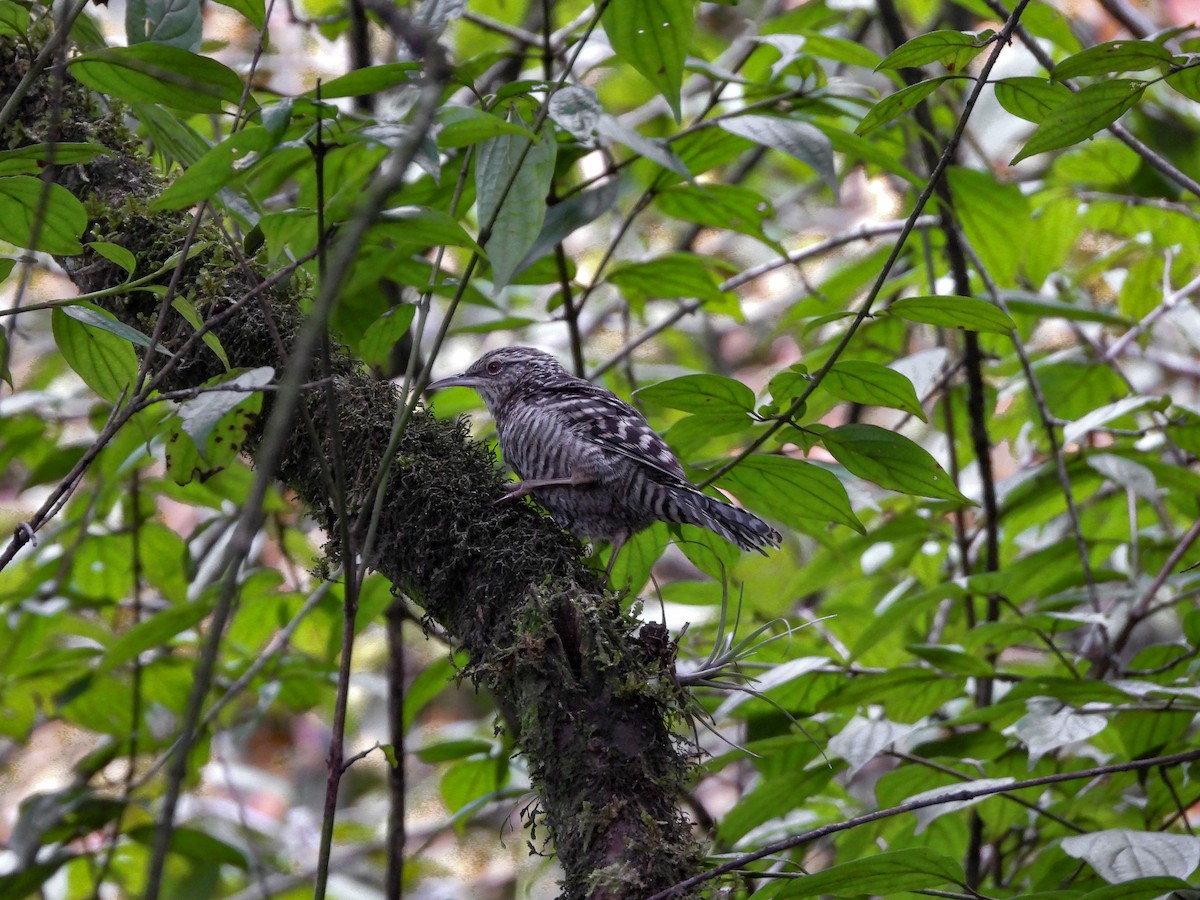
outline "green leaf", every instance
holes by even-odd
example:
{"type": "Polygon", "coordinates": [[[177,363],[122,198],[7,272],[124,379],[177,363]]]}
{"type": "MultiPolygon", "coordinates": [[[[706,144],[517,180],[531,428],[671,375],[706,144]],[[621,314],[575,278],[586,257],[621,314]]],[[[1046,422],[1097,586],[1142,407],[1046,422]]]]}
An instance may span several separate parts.
{"type": "Polygon", "coordinates": [[[717,120],[721,128],[759,144],[787,153],[812,168],[835,195],[839,192],[831,142],[824,132],[809,123],[776,116],[746,114],[717,120]]]}
{"type": "MultiPolygon", "coordinates": [[[[875,51],[860,42],[812,30],[800,29],[797,34],[803,38],[802,50],[804,54],[873,70],[879,63],[881,58],[875,51]]],[[[765,40],[772,36],[768,35],[758,39],[765,40]]]]}
{"type": "MultiPolygon", "coordinates": [[[[109,312],[89,303],[80,303],[73,305],[59,307],[65,315],[86,325],[107,331],[138,346],[149,348],[151,344],[149,337],[137,330],[117,320],[109,312]]],[[[155,349],[168,357],[174,355],[160,343],[155,349]]]]}
{"type": "Polygon", "coordinates": [[[368,233],[368,239],[384,241],[391,248],[409,247],[421,250],[441,245],[465,247],[481,254],[482,249],[457,220],[441,210],[415,206],[411,207],[394,207],[384,212],[368,233]]]}
{"type": "Polygon", "coordinates": [[[917,731],[917,726],[899,724],[883,718],[866,719],[856,715],[843,729],[829,740],[827,747],[829,753],[844,760],[848,764],[847,777],[852,778],[868,763],[889,747],[917,731]]]}
{"type": "MultiPolygon", "coordinates": [[[[99,671],[106,672],[134,659],[138,655],[150,649],[166,647],[176,636],[200,623],[211,611],[211,603],[195,601],[160,611],[129,628],[112,643],[105,654],[99,671]]],[[[177,561],[182,565],[184,560],[177,561]]]]}
{"type": "Polygon", "coordinates": [[[971,245],[996,283],[1005,288],[1013,287],[1029,234],[1032,215],[1029,202],[1016,183],[1001,184],[991,173],[951,166],[945,174],[953,197],[955,212],[971,245]]]}
{"type": "Polygon", "coordinates": [[[797,397],[803,393],[811,384],[811,377],[806,366],[796,363],[772,376],[768,384],[768,390],[773,400],[780,404],[797,397]]]}
{"type": "Polygon", "coordinates": [[[680,121],[680,92],[684,65],[694,30],[695,20],[693,0],[611,0],[604,12],[601,20],[614,52],[647,79],[664,96],[673,112],[676,121],[680,121]]]}
{"type": "Polygon", "coordinates": [[[1128,320],[1138,321],[1160,305],[1164,281],[1165,260],[1162,255],[1155,253],[1137,258],[1127,267],[1125,277],[1121,283],[1117,303],[1118,312],[1128,320]]]}
{"type": "Polygon", "coordinates": [[[218,4],[234,10],[244,16],[259,31],[263,31],[265,20],[265,0],[214,0],[218,4]]]}
{"type": "Polygon", "coordinates": [[[692,175],[688,167],[664,140],[644,137],[634,129],[626,126],[613,116],[601,115],[596,129],[602,138],[623,144],[631,149],[641,157],[650,161],[685,180],[691,181],[692,175]]]}
{"type": "Polygon", "coordinates": [[[612,267],[607,279],[630,298],[642,303],[647,298],[698,298],[711,303],[724,305],[732,296],[720,288],[721,279],[713,270],[711,261],[697,255],[686,253],[668,253],[643,262],[622,263],[612,267]]]}
{"type": "MultiPolygon", "coordinates": [[[[1020,267],[1031,284],[1041,286],[1051,274],[1061,270],[1077,243],[1085,224],[1079,214],[1079,203],[1074,197],[1066,197],[1042,204],[1036,217],[1026,228],[1027,236],[1020,262],[1020,267]]],[[[1013,295],[1004,297],[1009,311],[1013,316],[1021,312],[1027,314],[1039,304],[1044,304],[1042,316],[1052,316],[1050,309],[1056,307],[1062,310],[1061,315],[1065,318],[1076,316],[1106,316],[1122,319],[1112,313],[1060,301],[1043,301],[1030,295],[1013,295]]]]}
{"type": "Polygon", "coordinates": [[[886,309],[891,313],[909,321],[946,327],[1007,335],[1016,325],[1004,312],[987,302],[978,298],[952,295],[939,295],[903,298],[894,302],[886,309]]]}
{"type": "Polygon", "coordinates": [[[909,40],[886,56],[875,68],[882,69],[916,68],[933,62],[942,62],[949,71],[961,71],[989,42],[994,36],[995,32],[989,29],[981,32],[966,32],[945,30],[930,32],[909,40]]]}
{"type": "MultiPolygon", "coordinates": [[[[741,553],[736,545],[705,528],[683,524],[670,526],[671,532],[678,531],[678,539],[674,541],[675,545],[697,568],[717,581],[724,579],[737,563],[741,553]]],[[[723,501],[728,499],[709,489],[708,494],[719,496],[723,501]]]]}
{"type": "Polygon", "coordinates": [[[137,262],[136,257],[128,250],[120,245],[109,242],[90,241],[86,246],[105,259],[124,270],[127,274],[132,276],[136,270],[137,262]]]}
{"type": "Polygon", "coordinates": [[[422,761],[428,763],[443,762],[492,752],[495,748],[494,742],[475,738],[464,738],[466,739],[440,741],[432,744],[428,744],[414,751],[416,756],[422,761]]]}
{"type": "Polygon", "coordinates": [[[1109,723],[1109,716],[1101,714],[1086,714],[1070,707],[1061,707],[1057,701],[1048,700],[1044,703],[1031,703],[1029,711],[1013,725],[1015,735],[1027,748],[1031,767],[1045,754],[1071,743],[1086,741],[1104,731],[1109,723]]]}
{"type": "Polygon", "coordinates": [[[52,310],[52,332],[61,353],[71,367],[95,393],[112,403],[116,403],[130,386],[136,377],[138,369],[137,356],[130,341],[107,331],[88,326],[66,314],[62,308],[52,310]]]}
{"type": "MultiPolygon", "coordinates": [[[[203,324],[198,313],[192,304],[184,298],[176,296],[172,301],[171,307],[179,314],[196,330],[200,330],[203,324]]],[[[227,372],[231,369],[227,355],[216,334],[209,330],[202,335],[201,339],[218,358],[227,372]]]]}
{"type": "Polygon", "coordinates": [[[963,884],[964,877],[961,865],[953,859],[925,848],[895,851],[853,860],[789,882],[786,890],[777,894],[777,898],[800,898],[827,895],[838,897],[862,897],[870,895],[893,896],[901,892],[940,887],[949,884],[963,884]]]}
{"type": "Polygon", "coordinates": [[[808,461],[779,456],[752,455],[743,460],[720,479],[719,486],[726,487],[747,505],[790,527],[800,530],[811,530],[813,522],[844,524],[863,535],[867,532],[854,513],[845,487],[836,475],[824,468],[808,461]]]}
{"type": "Polygon", "coordinates": [[[1172,56],[1161,44],[1142,40],[1117,40],[1093,46],[1066,58],[1056,64],[1051,74],[1052,80],[1060,82],[1074,77],[1108,74],[1116,72],[1137,71],[1159,67],[1165,68],[1172,60],[1172,56]]]}
{"type": "MultiPolygon", "coordinates": [[[[201,483],[227,467],[240,451],[250,428],[257,418],[263,405],[263,393],[257,390],[227,391],[200,391],[190,400],[184,402],[177,411],[181,424],[177,430],[173,430],[167,444],[166,460],[169,475],[177,484],[184,485],[198,477],[201,483]]],[[[273,370],[268,366],[208,380],[202,388],[234,384],[250,389],[268,377],[273,370]]]]}
{"type": "Polygon", "coordinates": [[[872,164],[887,172],[892,173],[912,185],[923,185],[925,181],[905,165],[901,157],[894,149],[874,139],[867,140],[854,133],[822,121],[820,125],[830,139],[835,151],[846,155],[849,161],[859,161],[872,164]]]}
{"type": "Polygon", "coordinates": [[[0,239],[22,248],[66,256],[78,255],[83,251],[78,239],[87,226],[88,216],[83,204],[64,187],[29,176],[0,177],[0,239]]]}
{"type": "Polygon", "coordinates": [[[275,143],[273,136],[263,126],[254,126],[236,132],[208,151],[198,160],[187,168],[184,173],[150,204],[150,209],[156,211],[184,209],[212,197],[233,180],[251,169],[275,143]]]}
{"type": "Polygon", "coordinates": [[[205,445],[212,431],[228,413],[252,397],[257,397],[261,403],[261,394],[257,394],[257,390],[270,383],[274,376],[274,369],[269,366],[263,366],[223,378],[218,381],[206,383],[205,387],[226,386],[237,390],[205,390],[179,405],[177,414],[182,423],[182,430],[191,437],[198,447],[205,445]]]}
{"type": "Polygon", "coordinates": [[[518,274],[551,251],[554,247],[572,233],[615,207],[619,194],[619,179],[611,179],[596,188],[578,193],[567,199],[548,208],[540,234],[518,269],[518,274]]]}
{"type": "Polygon", "coordinates": [[[708,374],[693,374],[670,379],[641,389],[636,393],[639,399],[649,403],[694,413],[710,414],[733,413],[748,413],[753,409],[755,396],[752,390],[740,382],[724,376],[708,374]]]}
{"type": "Polygon", "coordinates": [[[994,83],[996,99],[1005,110],[1015,116],[1037,124],[1043,122],[1056,106],[1068,98],[1071,92],[1066,86],[1043,78],[1021,76],[1002,79],[994,83]]]}
{"type": "Polygon", "coordinates": [[[672,539],[666,523],[655,522],[652,526],[636,533],[623,544],[615,562],[612,563],[611,550],[606,553],[603,560],[604,565],[611,563],[610,583],[619,590],[626,590],[635,596],[647,583],[652,569],[670,544],[672,539]]]}
{"type": "Polygon", "coordinates": [[[527,317],[511,316],[505,316],[501,318],[453,328],[449,333],[454,334],[484,334],[504,330],[513,331],[525,328],[536,323],[536,320],[527,317]]]}
{"type": "Polygon", "coordinates": [[[1200,102],[1200,64],[1193,59],[1192,64],[1167,76],[1165,81],[1171,88],[1193,101],[1200,102]]]}
{"type": "MultiPolygon", "coordinates": [[[[766,822],[793,814],[809,798],[819,794],[837,772],[832,767],[822,764],[805,767],[799,762],[770,778],[763,779],[754,789],[739,797],[738,801],[718,822],[719,839],[731,846],[754,828],[766,822]]],[[[802,757],[795,748],[787,748],[787,758],[802,757]]],[[[746,749],[756,752],[753,744],[746,749]]]]}
{"type": "Polygon", "coordinates": [[[944,583],[932,589],[894,599],[884,609],[877,608],[858,635],[850,656],[851,660],[857,660],[884,638],[914,622],[921,621],[916,617],[925,615],[945,599],[961,600],[965,594],[961,586],[951,583],[944,583]]]}
{"type": "MultiPolygon", "coordinates": [[[[451,656],[440,655],[423,668],[405,690],[403,710],[403,729],[405,734],[409,733],[418,715],[432,700],[452,685],[456,669],[454,660],[451,656]]],[[[465,662],[460,656],[459,663],[465,662]]]]}
{"type": "Polygon", "coordinates": [[[1076,443],[1093,431],[1144,408],[1160,404],[1163,398],[1152,395],[1139,395],[1122,399],[1091,411],[1074,421],[1067,424],[1063,430],[1063,440],[1065,444],[1076,443]]]}
{"type": "Polygon", "coordinates": [[[187,112],[220,114],[225,104],[238,105],[243,91],[243,83],[236,73],[215,60],[175,47],[151,43],[142,43],[130,47],[102,49],[76,58],[70,62],[71,73],[81,82],[99,92],[134,103],[159,104],[187,112]]]}
{"type": "MultiPolygon", "coordinates": [[[[249,863],[244,853],[237,848],[196,828],[185,826],[177,826],[172,833],[170,843],[170,852],[206,865],[229,865],[245,871],[249,869],[249,863]]],[[[147,825],[129,829],[127,833],[130,838],[148,847],[154,845],[158,832],[155,826],[147,825]]]]}
{"type": "Polygon", "coordinates": [[[529,129],[519,124],[506,121],[500,116],[487,113],[473,107],[450,106],[439,112],[436,119],[442,126],[437,135],[438,146],[443,149],[451,149],[474,144],[504,135],[521,136],[532,139],[533,134],[529,129]]]}
{"type": "Polygon", "coordinates": [[[760,239],[782,255],[787,251],[775,241],[769,240],[763,230],[763,221],[774,213],[771,203],[758,192],[735,185],[721,184],[709,184],[701,186],[682,185],[662,190],[655,199],[655,205],[668,215],[698,224],[720,229],[731,229],[760,239]]]}
{"type": "Polygon", "coordinates": [[[470,760],[456,764],[447,770],[441,781],[440,788],[443,801],[452,812],[456,812],[472,801],[479,799],[495,792],[507,783],[509,772],[506,757],[470,760]]]}
{"type": "Polygon", "coordinates": [[[11,34],[20,37],[24,37],[28,31],[30,20],[28,9],[10,0],[0,0],[0,34],[11,34]]]}
{"type": "Polygon", "coordinates": [[[497,290],[508,284],[540,233],[546,212],[546,199],[554,173],[557,143],[552,126],[546,122],[537,142],[531,145],[527,137],[507,134],[490,139],[479,146],[475,176],[479,221],[493,225],[485,247],[492,266],[494,284],[497,290]]]}
{"type": "Polygon", "coordinates": [[[1054,107],[1009,164],[1014,164],[1033,155],[1069,146],[1092,136],[1117,120],[1139,100],[1145,87],[1143,82],[1121,79],[1098,81],[1065,98],[1054,107]]]}
{"type": "Polygon", "coordinates": [[[0,875],[0,896],[11,897],[26,897],[40,894],[40,889],[48,880],[54,876],[63,865],[74,857],[60,852],[50,856],[48,861],[30,864],[8,874],[0,875]]]}
{"type": "Polygon", "coordinates": [[[156,149],[161,152],[168,163],[178,163],[184,166],[192,165],[211,148],[198,132],[171,111],[152,102],[134,104],[132,108],[133,114],[152,141],[156,149]]]}
{"type": "MultiPolygon", "coordinates": [[[[37,174],[48,164],[62,165],[83,164],[91,161],[100,155],[110,155],[111,151],[101,145],[93,143],[60,143],[48,144],[42,143],[0,152],[0,175],[37,174]]],[[[0,0],[1,4],[10,0],[0,0]]]]}
{"type": "Polygon", "coordinates": [[[1200,864],[1200,838],[1190,835],[1141,831],[1119,828],[1063,838],[1060,846],[1067,855],[1084,861],[1106,880],[1114,884],[1135,878],[1156,877],[1187,878],[1200,864]]]}
{"type": "Polygon", "coordinates": [[[199,50],[201,34],[201,10],[199,0],[129,0],[126,9],[126,29],[129,44],[135,44],[147,41],[176,47],[193,52],[199,50]]]}
{"type": "MultiPolygon", "coordinates": [[[[941,786],[913,794],[905,799],[906,804],[972,791],[981,791],[1003,787],[1015,781],[1012,776],[995,778],[984,778],[941,786]]],[[[920,834],[935,820],[949,814],[978,805],[995,795],[990,793],[984,793],[967,799],[946,801],[921,808],[914,811],[914,816],[917,821],[916,834],[920,834]]]]}
{"type": "Polygon", "coordinates": [[[959,492],[948,475],[926,450],[902,435],[872,425],[852,424],[838,427],[824,433],[822,441],[828,451],[852,473],[885,488],[907,494],[970,504],[969,500],[959,492]]]}
{"type": "Polygon", "coordinates": [[[416,306],[412,304],[402,304],[387,311],[369,327],[358,343],[359,354],[366,363],[376,366],[386,367],[395,344],[408,331],[416,311],[416,306]]]}
{"type": "Polygon", "coordinates": [[[913,109],[945,81],[959,76],[945,75],[926,80],[902,89],[880,100],[870,109],[856,128],[854,133],[860,136],[880,126],[913,109]]]}
{"type": "Polygon", "coordinates": [[[676,451],[680,458],[693,458],[715,437],[725,435],[742,433],[748,426],[746,410],[688,415],[673,423],[664,435],[668,442],[676,451]]]}
{"type": "MultiPolygon", "coordinates": [[[[324,83],[320,86],[319,95],[322,100],[373,94],[390,89],[402,84],[407,84],[420,76],[420,64],[412,62],[389,63],[358,69],[324,83]]],[[[315,87],[304,95],[316,98],[318,91],[315,87]]]]}
{"type": "Polygon", "coordinates": [[[888,407],[906,411],[922,420],[927,421],[911,381],[900,373],[874,362],[850,360],[836,363],[829,371],[820,386],[839,399],[851,402],[888,407]]]}
{"type": "Polygon", "coordinates": [[[1069,320],[1097,322],[1128,327],[1132,323],[1124,317],[1099,309],[1093,309],[1055,300],[1045,300],[1027,295],[1012,295],[1005,297],[1006,305],[1013,314],[1019,316],[1028,316],[1036,319],[1061,318],[1069,320]]]}
{"type": "MultiPolygon", "coordinates": [[[[748,140],[719,128],[702,128],[683,132],[671,145],[691,175],[699,175],[724,166],[732,162],[753,146],[748,140]]],[[[665,187],[675,182],[664,174],[657,182],[659,186],[665,187]]]]}
{"type": "Polygon", "coordinates": [[[1091,891],[1081,896],[1077,900],[1153,900],[1158,897],[1171,896],[1185,896],[1192,886],[1182,878],[1159,876],[1143,878],[1123,879],[1117,883],[1091,891]]]}

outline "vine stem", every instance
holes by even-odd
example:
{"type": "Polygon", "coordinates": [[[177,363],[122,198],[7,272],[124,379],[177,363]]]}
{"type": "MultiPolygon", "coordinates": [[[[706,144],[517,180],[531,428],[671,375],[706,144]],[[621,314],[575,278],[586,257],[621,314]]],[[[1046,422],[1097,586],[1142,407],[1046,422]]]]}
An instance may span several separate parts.
{"type": "Polygon", "coordinates": [[[854,318],[826,361],[815,374],[803,391],[762,434],[697,486],[703,488],[718,480],[760,448],[799,412],[847,348],[857,331],[868,317],[905,245],[955,154],[974,108],[1004,47],[1008,44],[1021,16],[1031,0],[1021,0],[995,38],[995,46],[982,67],[954,130],[924,188],[919,196],[869,293],[857,311],[854,318]]]}
{"type": "Polygon", "coordinates": [[[699,487],[707,487],[727,473],[773,438],[804,406],[850,344],[860,327],[870,315],[907,241],[921,215],[954,157],[973,111],[1003,48],[1007,46],[1030,0],[1021,0],[995,39],[995,46],[979,73],[974,86],[942,154],[906,220],[871,289],[841,339],[802,392],[763,433],[700,483],[699,487]]]}

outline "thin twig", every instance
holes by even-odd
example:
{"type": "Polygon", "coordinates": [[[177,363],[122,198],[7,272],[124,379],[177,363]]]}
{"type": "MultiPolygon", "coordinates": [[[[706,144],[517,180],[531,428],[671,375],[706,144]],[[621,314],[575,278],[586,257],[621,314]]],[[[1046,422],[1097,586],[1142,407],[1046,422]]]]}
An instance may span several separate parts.
{"type": "Polygon", "coordinates": [[[1091,676],[1098,679],[1104,676],[1114,655],[1124,648],[1136,628],[1147,616],[1153,600],[1179,564],[1185,554],[1200,536],[1200,519],[1197,519],[1172,550],[1156,575],[1147,588],[1130,609],[1123,627],[1112,641],[1112,654],[1097,662],[1091,676]]]}
{"type": "MultiPolygon", "coordinates": [[[[113,863],[121,835],[124,818],[135,789],[142,723],[142,698],[143,670],[139,653],[131,661],[130,705],[130,726],[128,738],[127,770],[123,781],[119,807],[112,823],[110,837],[94,880],[91,900],[100,900],[101,890],[113,863]]],[[[132,629],[141,622],[143,567],[141,541],[141,498],[140,494],[141,470],[135,466],[130,476],[130,493],[129,497],[132,570],[132,629]]]]}
{"type": "MultiPolygon", "coordinates": [[[[345,448],[339,413],[338,393],[335,389],[332,364],[333,348],[327,323],[320,339],[320,362],[325,385],[326,430],[328,437],[328,456],[332,471],[331,499],[336,517],[338,543],[345,573],[344,586],[342,639],[327,763],[328,771],[318,854],[317,873],[314,888],[314,900],[323,900],[327,889],[330,859],[340,783],[343,772],[344,736],[348,705],[360,581],[360,570],[355,563],[357,559],[356,535],[351,526],[347,499],[345,448]]],[[[316,170],[319,244],[318,262],[321,278],[325,279],[324,168],[325,144],[318,119],[317,136],[312,148],[316,170]]],[[[326,456],[319,442],[314,448],[319,456],[326,456]]],[[[316,99],[320,102],[319,85],[316,99]]]]}
{"type": "MultiPolygon", "coordinates": [[[[851,243],[869,240],[903,231],[906,223],[901,220],[858,226],[764,263],[748,268],[724,281],[718,289],[722,291],[733,290],[773,271],[824,255],[851,243]]],[[[703,306],[704,300],[695,299],[680,303],[668,317],[643,332],[620,348],[615,354],[591,372],[588,378],[595,379],[625,359],[638,348],[683,318],[699,310],[703,306]]],[[[938,220],[933,216],[920,216],[915,226],[922,229],[932,227],[938,220]]]]}

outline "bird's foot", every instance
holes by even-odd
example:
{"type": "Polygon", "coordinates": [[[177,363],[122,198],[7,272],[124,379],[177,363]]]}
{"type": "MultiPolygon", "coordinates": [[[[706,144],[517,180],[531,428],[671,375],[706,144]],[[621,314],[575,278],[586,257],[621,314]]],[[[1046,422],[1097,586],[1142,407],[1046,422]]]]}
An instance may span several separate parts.
{"type": "Polygon", "coordinates": [[[527,487],[525,482],[508,482],[503,487],[504,491],[506,492],[504,496],[494,501],[494,505],[498,505],[519,499],[531,493],[531,488],[527,487]]]}

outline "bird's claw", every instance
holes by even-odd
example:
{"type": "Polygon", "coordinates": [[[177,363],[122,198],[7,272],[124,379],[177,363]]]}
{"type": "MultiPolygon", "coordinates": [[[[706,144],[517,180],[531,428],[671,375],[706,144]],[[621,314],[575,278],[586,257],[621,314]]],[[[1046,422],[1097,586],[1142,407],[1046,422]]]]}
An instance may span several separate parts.
{"type": "Polygon", "coordinates": [[[506,493],[501,497],[494,501],[493,505],[498,505],[518,499],[526,495],[527,491],[525,491],[523,485],[518,482],[509,482],[504,485],[503,489],[506,493]]]}

